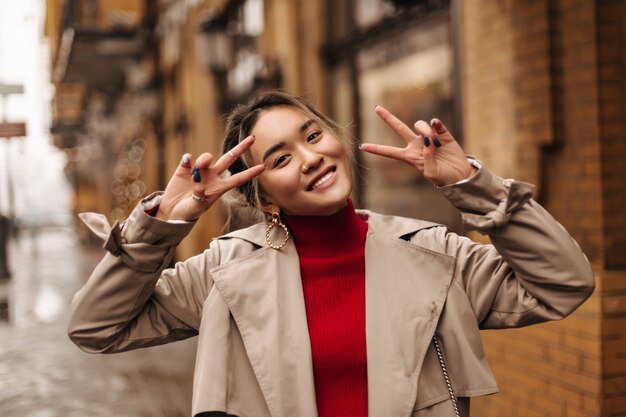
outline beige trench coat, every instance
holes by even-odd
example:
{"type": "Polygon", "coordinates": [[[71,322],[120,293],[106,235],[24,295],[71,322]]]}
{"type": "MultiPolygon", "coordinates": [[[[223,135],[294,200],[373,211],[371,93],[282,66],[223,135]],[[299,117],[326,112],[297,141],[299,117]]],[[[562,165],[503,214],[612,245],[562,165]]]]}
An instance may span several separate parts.
{"type": "MultiPolygon", "coordinates": [[[[484,354],[479,329],[518,327],[566,317],[592,293],[595,284],[590,266],[576,243],[554,219],[531,198],[531,185],[497,178],[483,168],[468,182],[439,189],[463,214],[467,226],[488,233],[494,246],[477,244],[434,223],[359,211],[369,225],[365,249],[366,269],[366,321],[369,416],[453,416],[452,402],[431,340],[436,333],[442,347],[454,394],[458,397],[462,416],[469,415],[469,397],[495,393],[497,386],[484,354]]],[[[85,222],[106,240],[107,254],[74,299],[68,335],[85,352],[111,353],[166,343],[199,335],[193,393],[193,415],[235,415],[245,417],[313,417],[317,415],[310,347],[296,248],[291,240],[281,251],[266,247],[263,223],[213,240],[205,252],[167,270],[176,246],[194,225],[165,223],[146,215],[141,203],[124,224],[110,227],[102,215],[84,214],[85,222]]]]}

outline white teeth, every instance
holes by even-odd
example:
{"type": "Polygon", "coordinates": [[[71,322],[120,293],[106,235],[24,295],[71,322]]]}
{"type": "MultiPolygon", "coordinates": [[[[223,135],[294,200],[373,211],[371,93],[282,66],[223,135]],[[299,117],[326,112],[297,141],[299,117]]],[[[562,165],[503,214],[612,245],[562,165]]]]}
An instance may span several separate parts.
{"type": "Polygon", "coordinates": [[[333,174],[333,171],[330,171],[326,174],[315,183],[312,187],[312,189],[316,189],[317,188],[323,184],[331,178],[333,174]]]}

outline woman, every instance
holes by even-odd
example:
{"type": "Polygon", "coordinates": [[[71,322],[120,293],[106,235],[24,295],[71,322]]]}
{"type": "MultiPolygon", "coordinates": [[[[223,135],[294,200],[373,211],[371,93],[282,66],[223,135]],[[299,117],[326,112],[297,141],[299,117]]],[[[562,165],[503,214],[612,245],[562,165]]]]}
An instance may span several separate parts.
{"type": "Polygon", "coordinates": [[[407,144],[403,149],[364,143],[360,150],[408,163],[435,185],[463,215],[466,226],[490,235],[492,245],[480,245],[433,223],[354,210],[350,198],[352,180],[350,148],[337,125],[300,98],[281,92],[268,92],[235,109],[228,121],[223,155],[213,163],[211,154],[202,154],[195,161],[186,153],[162,195],[158,193],[144,199],[123,224],[110,227],[102,215],[83,214],[86,224],[105,239],[105,248],[109,251],[74,300],[69,335],[86,352],[110,353],[161,344],[199,335],[194,384],[193,415],[282,416],[469,416],[469,398],[498,391],[484,354],[478,329],[518,327],[566,317],[594,291],[593,273],[582,251],[562,227],[531,198],[531,185],[492,176],[478,161],[467,157],[440,120],[415,123],[415,132],[379,105],[374,110],[407,144]],[[226,192],[235,188],[266,217],[266,222],[216,238],[205,252],[166,270],[177,246],[200,216],[226,192]]]}

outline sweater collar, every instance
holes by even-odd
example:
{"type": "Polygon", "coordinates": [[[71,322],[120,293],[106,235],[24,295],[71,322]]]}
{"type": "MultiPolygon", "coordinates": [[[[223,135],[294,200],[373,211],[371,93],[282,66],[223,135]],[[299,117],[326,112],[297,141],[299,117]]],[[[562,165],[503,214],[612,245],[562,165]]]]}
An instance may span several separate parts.
{"type": "Polygon", "coordinates": [[[310,256],[321,257],[336,256],[340,253],[364,247],[368,227],[367,223],[356,213],[352,201],[348,200],[346,206],[335,214],[328,216],[305,216],[283,215],[293,236],[299,256],[310,256]]]}

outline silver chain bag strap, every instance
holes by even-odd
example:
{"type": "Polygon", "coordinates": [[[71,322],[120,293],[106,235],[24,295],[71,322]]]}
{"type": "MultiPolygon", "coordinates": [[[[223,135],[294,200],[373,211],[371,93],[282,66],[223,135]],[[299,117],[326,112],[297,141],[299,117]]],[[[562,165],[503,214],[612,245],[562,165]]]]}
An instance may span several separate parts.
{"type": "Polygon", "coordinates": [[[456,397],[454,393],[442,352],[437,335],[433,336],[433,343],[435,347],[436,352],[443,374],[447,387],[454,411],[455,417],[461,417],[459,411],[456,397]]]}

